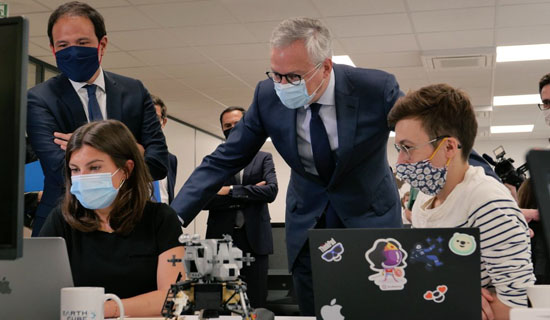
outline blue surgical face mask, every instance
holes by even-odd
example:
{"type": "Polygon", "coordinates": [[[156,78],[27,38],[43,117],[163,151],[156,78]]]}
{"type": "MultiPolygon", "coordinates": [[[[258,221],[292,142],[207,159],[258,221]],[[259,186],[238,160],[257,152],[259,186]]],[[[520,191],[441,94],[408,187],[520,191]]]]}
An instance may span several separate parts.
{"type": "MultiPolygon", "coordinates": [[[[307,90],[306,83],[305,79],[301,79],[300,84],[294,85],[289,83],[285,84],[279,83],[274,83],[274,87],[277,94],[281,101],[287,108],[292,109],[296,109],[300,107],[304,106],[309,103],[323,84],[325,79],[324,78],[320,84],[314,91],[310,96],[307,90]]],[[[312,77],[316,74],[319,69],[316,69],[312,76],[312,77]]]]}
{"type": "Polygon", "coordinates": [[[123,185],[124,181],[120,184],[118,189],[114,188],[112,181],[112,177],[121,169],[117,169],[114,173],[102,173],[92,174],[76,175],[71,177],[72,184],[70,192],[75,195],[78,200],[85,208],[93,210],[106,208],[106,207],[110,206],[116,197],[121,186],[123,185]]]}
{"type": "Polygon", "coordinates": [[[98,50],[99,48],[80,46],[70,46],[55,53],[56,60],[58,68],[70,79],[76,82],[85,82],[92,78],[92,77],[99,67],[98,50]]]}

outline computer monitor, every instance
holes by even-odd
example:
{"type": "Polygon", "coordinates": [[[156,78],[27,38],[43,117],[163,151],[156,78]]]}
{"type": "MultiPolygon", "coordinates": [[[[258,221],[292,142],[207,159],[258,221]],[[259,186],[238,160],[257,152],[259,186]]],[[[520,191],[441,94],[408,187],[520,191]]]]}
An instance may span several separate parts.
{"type": "MultiPolygon", "coordinates": [[[[530,150],[526,156],[527,164],[532,182],[542,225],[543,229],[543,236],[546,240],[547,248],[550,248],[550,150],[530,150]]],[[[550,253],[549,251],[547,259],[550,261],[550,253]]]]}
{"type": "Polygon", "coordinates": [[[0,260],[15,259],[22,256],[23,200],[25,149],[26,103],[27,70],[28,58],[28,21],[22,17],[0,18],[0,143],[2,150],[0,160],[0,260]]]}

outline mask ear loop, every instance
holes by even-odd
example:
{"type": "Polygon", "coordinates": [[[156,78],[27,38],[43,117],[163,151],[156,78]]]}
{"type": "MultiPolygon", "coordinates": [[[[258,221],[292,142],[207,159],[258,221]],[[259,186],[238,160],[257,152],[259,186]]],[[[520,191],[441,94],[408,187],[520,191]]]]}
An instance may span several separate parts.
{"type": "MultiPolygon", "coordinates": [[[[435,155],[442,145],[444,141],[448,139],[448,137],[446,137],[442,139],[438,146],[434,151],[432,154],[428,159],[430,161],[432,160],[435,155]]],[[[448,165],[450,161],[450,160],[449,158],[446,165],[448,165]]]]}

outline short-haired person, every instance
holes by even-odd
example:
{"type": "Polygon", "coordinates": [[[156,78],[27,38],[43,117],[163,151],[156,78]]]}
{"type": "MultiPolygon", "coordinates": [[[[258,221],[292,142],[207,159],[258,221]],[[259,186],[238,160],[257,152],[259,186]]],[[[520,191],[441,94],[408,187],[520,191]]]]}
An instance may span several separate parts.
{"type": "MultiPolygon", "coordinates": [[[[151,177],[133,136],[123,123],[115,120],[105,120],[90,123],[81,127],[74,132],[67,145],[65,161],[65,196],[61,205],[49,214],[39,236],[57,236],[65,238],[75,286],[93,286],[104,287],[106,291],[118,295],[122,300],[127,316],[159,316],[168,289],[176,280],[180,272],[184,274],[182,264],[173,266],[168,260],[174,256],[181,259],[185,248],[177,241],[182,232],[177,216],[167,204],[150,201],[152,193],[151,177]]],[[[114,302],[105,302],[105,318],[117,317],[120,313],[114,302]]]]}
{"type": "MultiPolygon", "coordinates": [[[[249,164],[233,177],[231,177],[211,200],[204,209],[209,210],[206,234],[206,238],[220,239],[225,234],[231,235],[235,246],[242,250],[244,254],[250,253],[256,260],[249,265],[244,265],[240,272],[247,284],[247,295],[253,308],[266,307],[268,272],[268,264],[269,254],[273,254],[273,241],[268,204],[274,201],[278,192],[278,187],[274,163],[271,153],[259,151],[249,164]]],[[[236,125],[245,114],[244,108],[235,106],[224,109],[220,115],[220,123],[224,136],[228,138],[236,125]]]]}
{"type": "Polygon", "coordinates": [[[402,225],[398,190],[387,160],[386,146],[390,130],[386,121],[388,113],[401,93],[395,77],[383,71],[332,64],[332,41],[330,31],[320,20],[302,17],[283,20],[273,31],[271,38],[270,72],[266,72],[268,79],[257,84],[252,103],[245,115],[232,131],[226,143],[222,144],[197,167],[171,204],[186,227],[227,180],[249,164],[268,137],[291,169],[291,175],[286,196],[286,211],[285,222],[288,265],[292,273],[301,315],[315,315],[311,265],[308,241],[308,230],[314,228],[373,228],[398,227],[402,225]]]}
{"type": "Polygon", "coordinates": [[[540,79],[539,84],[539,92],[541,99],[542,103],[538,105],[539,109],[542,111],[547,125],[550,126],[550,73],[545,75],[540,79]]]}
{"type": "Polygon", "coordinates": [[[63,162],[66,145],[72,133],[83,124],[102,119],[116,119],[121,121],[128,127],[135,137],[151,174],[155,181],[164,178],[167,172],[168,154],[164,136],[160,126],[149,94],[140,81],[105,71],[100,67],[102,58],[106,52],[108,41],[104,20],[100,13],[86,3],[73,1],[61,5],[53,11],[49,18],[47,30],[51,49],[54,55],[61,74],[35,86],[28,91],[27,120],[27,132],[33,149],[39,158],[44,174],[44,190],[42,199],[37,210],[32,234],[36,236],[51,210],[56,207],[63,195],[63,162]]]}
{"type": "Polygon", "coordinates": [[[477,133],[477,122],[470,100],[464,92],[445,84],[429,85],[411,93],[398,100],[388,117],[389,126],[395,127],[395,146],[399,153],[396,168],[397,176],[431,197],[426,201],[414,207],[412,214],[412,224],[414,228],[435,227],[475,227],[480,229],[482,305],[482,319],[508,319],[510,307],[527,307],[526,287],[534,283],[534,279],[527,223],[508,189],[496,180],[486,175],[481,167],[473,167],[468,164],[468,158],[477,133]],[[425,174],[415,174],[420,170],[425,174]]]}
{"type": "MultiPolygon", "coordinates": [[[[169,204],[171,203],[174,197],[174,191],[176,182],[177,172],[177,158],[173,153],[168,152],[168,167],[167,176],[163,179],[158,181],[159,191],[155,190],[155,197],[157,201],[169,204]]],[[[163,130],[165,127],[168,120],[167,107],[163,100],[159,97],[155,95],[151,94],[151,96],[156,112],[159,121],[163,130]]],[[[156,181],[155,184],[156,187],[156,181]]]]}

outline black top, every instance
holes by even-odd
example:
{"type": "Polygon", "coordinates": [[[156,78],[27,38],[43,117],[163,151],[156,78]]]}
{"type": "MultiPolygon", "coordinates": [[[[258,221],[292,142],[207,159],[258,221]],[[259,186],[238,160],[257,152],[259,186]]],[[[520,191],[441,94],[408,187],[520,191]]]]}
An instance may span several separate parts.
{"type": "Polygon", "coordinates": [[[100,231],[88,232],[82,232],[71,228],[64,219],[58,206],[48,217],[41,231],[39,236],[59,236],[65,238],[75,286],[91,286],[104,287],[106,293],[114,293],[122,299],[157,290],[157,265],[159,255],[165,251],[180,245],[178,238],[182,232],[180,223],[175,212],[167,204],[148,202],[145,207],[142,219],[131,233],[125,236],[119,234],[100,231]]]}

